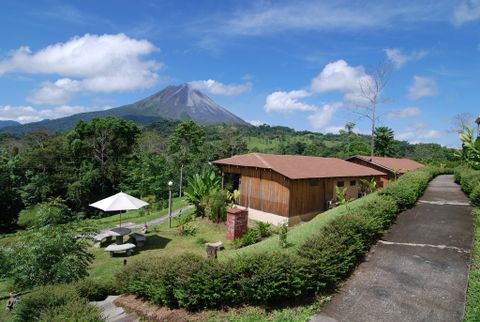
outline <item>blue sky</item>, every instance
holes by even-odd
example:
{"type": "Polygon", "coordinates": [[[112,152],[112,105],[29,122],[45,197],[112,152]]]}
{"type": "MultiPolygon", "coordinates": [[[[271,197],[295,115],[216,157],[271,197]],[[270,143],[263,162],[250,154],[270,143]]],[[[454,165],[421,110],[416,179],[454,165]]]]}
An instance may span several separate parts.
{"type": "Polygon", "coordinates": [[[391,65],[389,80],[384,91],[385,102],[379,105],[380,124],[392,127],[398,138],[414,142],[433,142],[457,147],[457,136],[450,131],[453,117],[460,113],[478,114],[480,74],[480,1],[183,1],[23,1],[2,1],[0,13],[0,119],[13,119],[23,123],[88,111],[120,106],[154,93],[171,84],[190,83],[242,118],[253,123],[264,123],[322,132],[335,132],[347,122],[355,121],[357,131],[368,133],[369,121],[362,115],[364,101],[359,97],[360,84],[369,84],[374,67],[386,61],[391,65]]]}

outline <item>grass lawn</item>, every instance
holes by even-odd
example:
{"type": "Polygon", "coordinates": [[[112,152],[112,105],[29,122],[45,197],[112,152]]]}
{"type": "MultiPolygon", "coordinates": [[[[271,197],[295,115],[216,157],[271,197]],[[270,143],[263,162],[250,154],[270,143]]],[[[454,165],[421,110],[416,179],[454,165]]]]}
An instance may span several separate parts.
{"type": "MultiPolygon", "coordinates": [[[[133,263],[138,260],[156,256],[174,255],[188,252],[202,255],[206,255],[205,242],[211,242],[222,241],[226,249],[231,248],[231,242],[226,240],[226,228],[225,224],[216,224],[204,219],[197,218],[192,223],[196,228],[196,232],[194,236],[185,236],[179,235],[176,218],[172,220],[172,228],[169,228],[168,221],[164,222],[159,225],[149,227],[150,233],[147,234],[147,244],[142,248],[133,256],[126,257],[118,255],[111,257],[104,250],[104,248],[90,248],[91,252],[96,256],[90,270],[90,277],[99,279],[112,278],[114,274],[122,268],[124,259],[127,259],[128,263],[133,263]]],[[[187,211],[184,215],[188,215],[187,211]]]]}
{"type": "Polygon", "coordinates": [[[471,265],[470,269],[468,286],[467,295],[467,300],[465,308],[465,316],[464,321],[469,322],[480,321],[480,208],[474,208],[473,213],[475,220],[475,226],[474,243],[472,252],[471,265]]]}

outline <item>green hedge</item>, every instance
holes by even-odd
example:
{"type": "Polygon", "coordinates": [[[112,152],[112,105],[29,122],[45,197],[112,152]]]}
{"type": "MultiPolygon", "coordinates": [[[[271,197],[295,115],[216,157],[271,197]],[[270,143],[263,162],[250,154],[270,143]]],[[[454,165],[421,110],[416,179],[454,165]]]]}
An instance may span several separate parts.
{"type": "Polygon", "coordinates": [[[480,207],[478,207],[480,204],[480,172],[466,167],[460,167],[455,170],[454,176],[456,180],[461,186],[464,192],[468,194],[470,199],[475,206],[473,213],[475,220],[475,225],[474,244],[472,253],[467,294],[467,299],[465,307],[465,313],[464,322],[470,322],[479,321],[480,313],[480,207]]]}
{"type": "Polygon", "coordinates": [[[400,211],[413,205],[422,194],[431,179],[438,174],[448,172],[448,170],[433,168],[423,168],[404,175],[381,192],[359,207],[352,207],[355,211],[351,210],[329,222],[313,235],[295,252],[276,251],[261,254],[253,253],[223,261],[208,260],[194,255],[186,255],[137,261],[134,265],[129,265],[116,277],[124,292],[135,294],[160,305],[197,310],[228,305],[257,304],[270,304],[302,298],[337,286],[354,268],[378,237],[392,222],[400,211]]]}

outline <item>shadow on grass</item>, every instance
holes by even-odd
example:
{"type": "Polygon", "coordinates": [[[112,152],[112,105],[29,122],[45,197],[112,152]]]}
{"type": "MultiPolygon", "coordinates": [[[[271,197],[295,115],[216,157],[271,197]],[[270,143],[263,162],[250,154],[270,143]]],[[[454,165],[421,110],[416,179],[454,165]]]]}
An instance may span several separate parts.
{"type": "Polygon", "coordinates": [[[148,250],[159,249],[164,249],[171,240],[171,239],[164,237],[156,235],[149,235],[144,246],[139,248],[138,251],[148,250]]]}

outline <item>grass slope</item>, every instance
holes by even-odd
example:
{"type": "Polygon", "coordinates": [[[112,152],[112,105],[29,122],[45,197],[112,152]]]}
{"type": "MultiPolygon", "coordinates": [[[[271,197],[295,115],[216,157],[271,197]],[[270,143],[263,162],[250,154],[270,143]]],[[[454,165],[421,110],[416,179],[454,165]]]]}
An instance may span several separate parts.
{"type": "Polygon", "coordinates": [[[470,268],[468,288],[467,295],[467,300],[465,308],[465,313],[464,322],[475,322],[480,321],[480,208],[476,207],[473,211],[473,214],[475,218],[475,227],[474,244],[472,252],[471,266],[470,268]]]}

